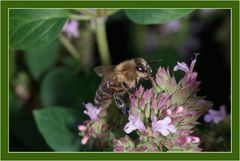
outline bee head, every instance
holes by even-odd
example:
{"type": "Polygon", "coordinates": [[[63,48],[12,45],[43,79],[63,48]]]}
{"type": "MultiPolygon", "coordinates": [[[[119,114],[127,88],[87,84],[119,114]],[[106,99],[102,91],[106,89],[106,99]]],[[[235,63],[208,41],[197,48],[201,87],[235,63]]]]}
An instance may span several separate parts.
{"type": "Polygon", "coordinates": [[[147,62],[142,58],[138,58],[134,59],[134,60],[136,67],[136,72],[140,78],[148,79],[152,74],[152,70],[147,62]]]}

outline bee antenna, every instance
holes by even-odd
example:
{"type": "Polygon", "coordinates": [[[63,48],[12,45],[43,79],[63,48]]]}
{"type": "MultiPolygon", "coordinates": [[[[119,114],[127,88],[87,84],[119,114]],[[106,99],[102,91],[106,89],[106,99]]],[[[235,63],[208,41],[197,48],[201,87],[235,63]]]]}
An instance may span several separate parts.
{"type": "Polygon", "coordinates": [[[160,59],[155,59],[157,60],[151,60],[150,59],[149,64],[153,64],[158,62],[162,62],[164,60],[160,59]]]}

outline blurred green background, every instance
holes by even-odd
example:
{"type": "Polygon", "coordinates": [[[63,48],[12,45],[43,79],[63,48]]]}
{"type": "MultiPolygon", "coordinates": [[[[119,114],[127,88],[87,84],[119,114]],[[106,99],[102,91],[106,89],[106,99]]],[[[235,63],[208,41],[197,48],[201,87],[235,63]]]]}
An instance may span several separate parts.
{"type": "MultiPolygon", "coordinates": [[[[95,37],[91,29],[93,24],[81,21],[78,25],[79,32],[79,36],[69,40],[81,54],[81,60],[77,59],[70,54],[58,39],[42,49],[33,49],[29,51],[18,50],[10,51],[10,81],[9,85],[10,93],[9,97],[10,111],[9,139],[10,147],[10,151],[52,151],[38,130],[32,114],[33,110],[51,106],[60,106],[77,109],[83,111],[83,103],[92,102],[97,88],[101,80],[93,71],[94,66],[101,65],[95,37]]],[[[147,25],[138,25],[131,22],[121,10],[106,19],[106,29],[107,37],[110,53],[110,57],[112,64],[117,64],[125,60],[137,57],[142,57],[149,61],[159,59],[162,60],[152,66],[154,73],[159,66],[173,68],[177,61],[184,61],[189,64],[195,53],[200,53],[196,66],[196,70],[198,73],[198,78],[202,83],[199,95],[204,96],[213,102],[216,109],[221,105],[226,105],[228,114],[230,114],[230,52],[230,31],[231,27],[230,16],[230,10],[221,9],[217,10],[209,9],[198,9],[179,19],[171,21],[165,24],[147,25]]],[[[202,141],[201,147],[206,151],[230,151],[230,118],[226,116],[226,119],[219,124],[205,123],[200,119],[201,123],[196,131],[196,135],[200,137],[202,141]]],[[[178,72],[176,76],[177,77],[182,76],[178,72]]]]}

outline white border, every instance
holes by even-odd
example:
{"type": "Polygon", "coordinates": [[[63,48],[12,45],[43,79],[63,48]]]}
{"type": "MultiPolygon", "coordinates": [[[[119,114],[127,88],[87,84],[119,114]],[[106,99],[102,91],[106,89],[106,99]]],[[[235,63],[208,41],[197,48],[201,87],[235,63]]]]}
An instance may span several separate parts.
{"type": "MultiPolygon", "coordinates": [[[[231,88],[231,103],[230,101],[231,107],[230,119],[231,121],[231,151],[229,152],[183,152],[186,153],[225,153],[232,153],[232,8],[176,8],[179,9],[230,9],[231,13],[230,17],[231,21],[231,28],[230,26],[231,32],[230,30],[231,37],[230,41],[231,47],[230,51],[231,67],[231,84],[230,82],[231,88]]],[[[82,151],[76,152],[57,152],[59,151],[53,152],[31,152],[33,151],[27,152],[10,152],[9,149],[9,91],[8,94],[8,153],[71,153],[80,153],[78,154],[85,153],[122,153],[126,154],[135,153],[143,153],[141,152],[84,152],[86,151],[80,152],[82,151]]],[[[12,9],[91,9],[89,8],[8,8],[8,50],[9,48],[9,10],[12,9]]],[[[98,9],[137,9],[177,9],[175,8],[139,8],[125,7],[123,8],[95,8],[98,9]]],[[[182,152],[143,152],[146,153],[161,153],[165,154],[178,153],[184,153],[182,152]]],[[[9,86],[9,61],[8,63],[8,88],[9,86]]],[[[9,59],[9,53],[8,55],[8,61],[9,59]]],[[[219,1],[223,1],[225,0],[221,0],[219,1]]],[[[172,1],[174,0],[169,0],[172,1]]],[[[206,0],[201,0],[204,1],[206,0]]],[[[15,0],[11,0],[13,1],[15,0]]],[[[96,0],[92,0],[94,1],[96,0]]],[[[120,1],[122,0],[118,0],[120,1]]],[[[1,133],[0,135],[1,137],[1,133]]]]}

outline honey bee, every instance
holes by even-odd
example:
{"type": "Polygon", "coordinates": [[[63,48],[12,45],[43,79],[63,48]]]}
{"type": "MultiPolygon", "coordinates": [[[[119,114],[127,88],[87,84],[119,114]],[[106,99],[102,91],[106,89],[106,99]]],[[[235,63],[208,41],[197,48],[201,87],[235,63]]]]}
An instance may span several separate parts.
{"type": "Polygon", "coordinates": [[[142,58],[137,58],[133,59],[127,60],[115,66],[99,66],[94,69],[97,74],[101,77],[103,77],[103,79],[101,83],[96,92],[96,94],[94,100],[95,105],[99,106],[100,107],[107,108],[111,103],[113,98],[115,100],[115,104],[117,105],[119,109],[121,109],[124,114],[128,115],[128,111],[129,109],[127,104],[129,96],[129,94],[133,94],[135,91],[141,79],[148,80],[152,78],[152,70],[147,62],[142,58]]]}

